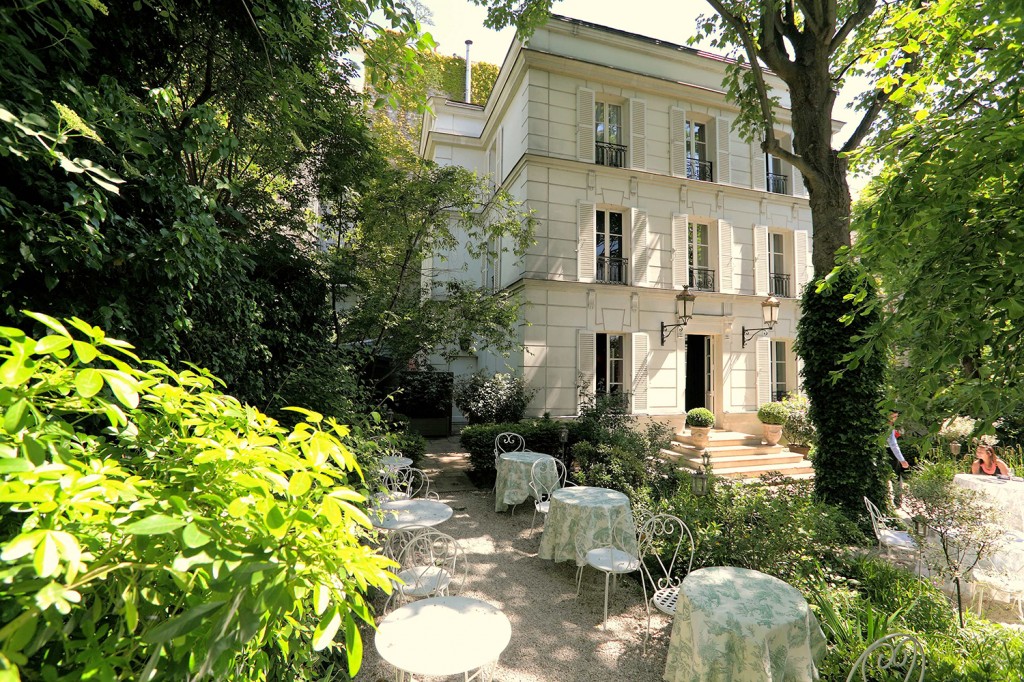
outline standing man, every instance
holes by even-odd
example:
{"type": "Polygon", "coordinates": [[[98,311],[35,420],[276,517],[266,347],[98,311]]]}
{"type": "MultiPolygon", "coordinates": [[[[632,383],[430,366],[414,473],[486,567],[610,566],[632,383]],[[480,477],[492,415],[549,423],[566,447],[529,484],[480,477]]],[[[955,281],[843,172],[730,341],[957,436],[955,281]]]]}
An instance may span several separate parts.
{"type": "Polygon", "coordinates": [[[899,434],[895,427],[895,423],[898,418],[900,413],[897,411],[892,411],[889,416],[890,432],[887,441],[889,449],[897,462],[893,466],[896,477],[893,499],[894,503],[897,507],[901,506],[902,500],[902,481],[903,471],[909,468],[909,464],[902,453],[897,440],[899,434]]]}

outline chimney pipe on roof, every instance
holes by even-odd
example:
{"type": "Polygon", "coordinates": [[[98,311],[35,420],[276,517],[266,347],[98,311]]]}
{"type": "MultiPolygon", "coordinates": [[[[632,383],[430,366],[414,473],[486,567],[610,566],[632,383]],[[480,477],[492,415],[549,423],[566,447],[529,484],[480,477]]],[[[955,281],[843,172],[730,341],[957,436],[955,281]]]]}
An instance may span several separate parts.
{"type": "Polygon", "coordinates": [[[470,47],[474,41],[466,39],[465,43],[466,47],[466,54],[465,63],[466,67],[465,76],[465,103],[471,103],[471,74],[470,47]]]}

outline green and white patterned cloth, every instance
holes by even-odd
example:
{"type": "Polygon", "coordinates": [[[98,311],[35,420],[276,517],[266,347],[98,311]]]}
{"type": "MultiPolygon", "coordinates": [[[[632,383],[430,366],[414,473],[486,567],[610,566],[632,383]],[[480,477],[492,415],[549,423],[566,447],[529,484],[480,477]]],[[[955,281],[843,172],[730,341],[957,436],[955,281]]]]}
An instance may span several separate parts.
{"type": "Polygon", "coordinates": [[[800,592],[780,579],[755,571],[733,567],[711,567],[697,570],[685,577],[676,607],[664,679],[669,682],[802,682],[819,680],[816,664],[824,654],[826,641],[817,621],[800,592]]]}
{"type": "MultiPolygon", "coordinates": [[[[586,564],[585,552],[591,549],[611,545],[611,530],[622,516],[629,516],[623,523],[633,524],[632,514],[627,496],[620,492],[600,487],[573,486],[560,489],[552,494],[550,507],[545,523],[538,556],[543,559],[562,561],[575,560],[578,566],[586,564]],[[580,547],[583,551],[582,555],[577,553],[577,533],[582,535],[580,547]]],[[[627,546],[619,548],[636,556],[637,550],[634,538],[627,538],[627,546]]]]}
{"type": "MultiPolygon", "coordinates": [[[[523,503],[530,497],[531,493],[529,486],[533,464],[537,461],[543,459],[553,459],[551,455],[534,452],[508,452],[499,455],[496,484],[495,511],[500,512],[506,511],[510,505],[514,506],[523,503]]],[[[542,470],[552,478],[557,475],[554,466],[547,466],[542,470]]]]}

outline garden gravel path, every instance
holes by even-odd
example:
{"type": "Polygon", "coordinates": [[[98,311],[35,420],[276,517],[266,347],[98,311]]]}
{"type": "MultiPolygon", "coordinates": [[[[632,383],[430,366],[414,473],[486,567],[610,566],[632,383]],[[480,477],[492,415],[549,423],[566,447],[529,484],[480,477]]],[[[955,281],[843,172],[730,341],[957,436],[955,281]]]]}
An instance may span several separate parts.
{"type": "MultiPolygon", "coordinates": [[[[498,682],[535,682],[555,680],[598,682],[625,680],[632,682],[656,682],[663,677],[671,621],[657,612],[652,618],[652,636],[644,655],[643,642],[646,626],[646,612],[639,583],[630,578],[620,579],[617,591],[610,597],[608,631],[601,629],[603,605],[603,576],[590,568],[585,570],[580,598],[575,597],[575,566],[570,562],[555,563],[536,557],[541,537],[540,527],[531,536],[530,527],[533,510],[529,503],[519,506],[514,513],[495,513],[493,493],[477,489],[464,474],[469,464],[468,454],[459,451],[457,438],[430,441],[429,454],[418,463],[431,476],[432,487],[455,511],[453,517],[438,528],[458,539],[469,559],[470,571],[463,595],[482,599],[500,608],[512,623],[512,639],[500,658],[493,679],[498,682]]],[[[380,659],[373,643],[373,632],[366,632],[363,667],[356,679],[368,682],[393,680],[395,670],[380,659]]],[[[415,678],[426,681],[457,678],[415,678]]]]}

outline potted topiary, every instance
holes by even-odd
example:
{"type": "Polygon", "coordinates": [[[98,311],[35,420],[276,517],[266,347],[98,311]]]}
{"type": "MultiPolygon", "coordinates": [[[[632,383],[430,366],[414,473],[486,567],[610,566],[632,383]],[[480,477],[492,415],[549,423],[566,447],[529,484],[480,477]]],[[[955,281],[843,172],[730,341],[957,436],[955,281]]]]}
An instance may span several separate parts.
{"type": "Polygon", "coordinates": [[[710,431],[715,422],[715,417],[712,411],[705,408],[693,408],[687,412],[686,419],[686,426],[689,427],[691,439],[696,448],[703,450],[707,447],[710,431]]]}
{"type": "Polygon", "coordinates": [[[771,402],[760,405],[757,414],[759,421],[763,424],[764,434],[763,433],[764,441],[769,445],[777,445],[782,435],[782,428],[786,421],[788,412],[785,406],[780,402],[771,402]]]}
{"type": "Polygon", "coordinates": [[[782,432],[783,436],[787,441],[787,446],[790,451],[807,456],[811,448],[816,442],[816,429],[810,421],[808,414],[809,406],[809,400],[805,395],[793,394],[785,398],[782,402],[787,411],[787,417],[782,432]]]}

